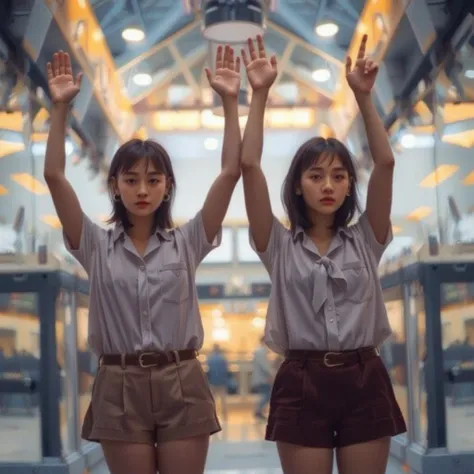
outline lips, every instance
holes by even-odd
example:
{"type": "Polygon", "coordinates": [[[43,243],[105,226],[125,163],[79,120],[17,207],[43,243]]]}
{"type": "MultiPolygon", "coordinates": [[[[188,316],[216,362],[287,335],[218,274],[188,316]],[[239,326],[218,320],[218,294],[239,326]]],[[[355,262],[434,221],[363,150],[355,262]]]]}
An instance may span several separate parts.
{"type": "Polygon", "coordinates": [[[143,201],[139,201],[141,202],[137,202],[136,205],[142,207],[150,205],[148,204],[150,203],[143,201]]]}
{"type": "Polygon", "coordinates": [[[321,203],[326,204],[334,204],[335,200],[331,198],[323,198],[325,199],[321,199],[321,203]]]}

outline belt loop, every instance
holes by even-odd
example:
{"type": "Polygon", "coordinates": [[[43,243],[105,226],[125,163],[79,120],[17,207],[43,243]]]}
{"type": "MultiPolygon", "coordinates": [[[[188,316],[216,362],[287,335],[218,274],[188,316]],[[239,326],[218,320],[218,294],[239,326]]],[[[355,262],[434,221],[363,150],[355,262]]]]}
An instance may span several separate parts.
{"type": "Polygon", "coordinates": [[[125,370],[126,368],[126,364],[125,355],[123,352],[121,355],[121,366],[122,370],[125,370]]]}
{"type": "Polygon", "coordinates": [[[180,359],[179,352],[176,350],[172,351],[173,355],[174,354],[176,365],[179,366],[180,364],[180,359]]]}

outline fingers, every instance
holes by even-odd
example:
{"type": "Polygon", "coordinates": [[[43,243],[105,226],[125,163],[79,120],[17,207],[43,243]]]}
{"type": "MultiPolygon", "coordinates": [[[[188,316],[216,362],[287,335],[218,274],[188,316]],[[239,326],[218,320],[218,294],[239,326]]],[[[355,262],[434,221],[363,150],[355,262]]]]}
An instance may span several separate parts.
{"type": "Polygon", "coordinates": [[[64,56],[65,73],[72,76],[73,75],[72,70],[71,63],[70,59],[69,54],[65,53],[64,56]]]}
{"type": "Polygon", "coordinates": [[[217,49],[216,56],[216,69],[221,69],[223,66],[223,49],[221,45],[219,45],[217,49]]]}
{"type": "Polygon", "coordinates": [[[57,53],[56,52],[53,56],[53,72],[54,76],[58,76],[60,73],[59,58],[59,54],[57,53]]]}
{"type": "Polygon", "coordinates": [[[270,61],[271,64],[273,69],[276,70],[277,68],[277,61],[276,56],[271,56],[270,61]]]}
{"type": "Polygon", "coordinates": [[[246,67],[248,67],[249,63],[250,63],[246,52],[245,49],[242,49],[241,52],[242,59],[245,66],[246,67]]]}
{"type": "Polygon", "coordinates": [[[210,69],[206,67],[205,69],[205,73],[209,83],[210,85],[212,82],[212,73],[210,69]]]}
{"type": "MultiPolygon", "coordinates": [[[[257,35],[257,37],[258,53],[260,58],[266,58],[266,54],[262,36],[261,35],[257,35]]],[[[253,45],[253,42],[252,43],[253,45]]]]}
{"type": "Polygon", "coordinates": [[[66,61],[65,57],[65,53],[62,51],[60,51],[59,54],[59,72],[62,76],[63,75],[66,73],[65,70],[65,63],[66,61]]]}
{"type": "Polygon", "coordinates": [[[364,34],[361,41],[358,53],[357,59],[363,59],[365,56],[367,40],[368,37],[367,34],[364,34]]]}
{"type": "Polygon", "coordinates": [[[240,57],[237,56],[235,63],[235,71],[238,73],[240,73],[240,69],[241,65],[240,57]]]}
{"type": "Polygon", "coordinates": [[[346,71],[346,75],[350,73],[352,68],[352,60],[350,56],[347,56],[346,61],[345,67],[346,71]]]}
{"type": "Polygon", "coordinates": [[[49,62],[48,62],[46,67],[47,73],[47,77],[48,81],[52,80],[54,76],[53,73],[53,68],[51,63],[49,62]]]}
{"type": "Polygon", "coordinates": [[[231,63],[233,63],[233,50],[229,47],[231,46],[226,45],[225,48],[224,52],[223,67],[224,68],[226,69],[231,68],[231,63]]]}
{"type": "Polygon", "coordinates": [[[373,73],[373,72],[378,70],[378,65],[371,60],[367,60],[365,66],[365,71],[364,69],[365,74],[368,74],[373,73]]]}
{"type": "Polygon", "coordinates": [[[256,60],[257,59],[257,55],[254,44],[253,40],[250,37],[248,40],[248,45],[250,57],[252,61],[256,60]]]}
{"type": "MultiPolygon", "coordinates": [[[[75,80],[75,84],[80,88],[82,83],[83,73],[81,72],[79,73],[78,73],[75,80]]],[[[72,76],[72,71],[71,74],[72,76]]]]}

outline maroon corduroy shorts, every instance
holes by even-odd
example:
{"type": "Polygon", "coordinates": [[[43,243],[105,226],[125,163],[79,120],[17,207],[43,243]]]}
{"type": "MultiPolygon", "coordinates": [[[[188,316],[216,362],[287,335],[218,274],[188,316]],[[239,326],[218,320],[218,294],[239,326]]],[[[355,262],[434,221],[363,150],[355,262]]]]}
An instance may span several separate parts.
{"type": "Polygon", "coordinates": [[[324,448],[336,448],[366,442],[384,437],[391,437],[406,431],[406,425],[395,397],[390,378],[383,361],[372,348],[364,348],[355,353],[366,353],[372,349],[368,357],[352,357],[345,365],[328,367],[339,360],[336,356],[330,364],[325,364],[321,353],[310,351],[291,353],[281,366],[274,382],[270,405],[270,413],[266,431],[266,440],[285,442],[302,446],[324,448]]]}

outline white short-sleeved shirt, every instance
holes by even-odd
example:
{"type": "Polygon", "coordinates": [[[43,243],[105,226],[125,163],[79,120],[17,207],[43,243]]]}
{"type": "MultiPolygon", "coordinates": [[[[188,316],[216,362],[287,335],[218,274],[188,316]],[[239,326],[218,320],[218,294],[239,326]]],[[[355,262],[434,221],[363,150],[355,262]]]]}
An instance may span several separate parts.
{"type": "MultiPolygon", "coordinates": [[[[312,240],[299,228],[294,233],[287,229],[274,217],[269,243],[265,252],[257,253],[269,273],[272,283],[265,330],[265,343],[275,352],[283,354],[292,349],[337,351],[350,350],[367,346],[379,346],[392,332],[389,323],[377,270],[382,254],[393,238],[390,231],[384,244],[378,244],[365,212],[355,225],[338,229],[325,256],[321,256],[312,240]]],[[[251,246],[256,250],[253,240],[250,235],[251,246]]]]}
{"type": "Polygon", "coordinates": [[[89,276],[90,286],[89,315],[89,345],[95,354],[114,353],[133,353],[144,350],[166,351],[171,350],[193,349],[200,350],[203,342],[203,329],[198,305],[195,272],[200,263],[210,251],[220,245],[221,230],[212,244],[207,242],[201,212],[183,226],[169,231],[159,230],[151,236],[145,255],[141,257],[121,225],[116,225],[114,229],[106,230],[93,223],[84,215],[79,249],[72,249],[66,237],[64,239],[67,249],[81,264],[89,276]]]}

